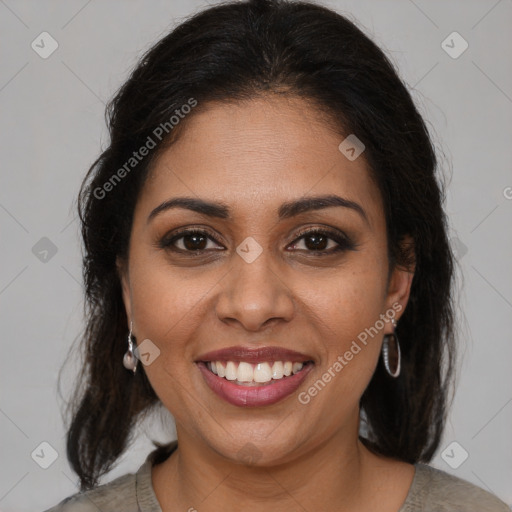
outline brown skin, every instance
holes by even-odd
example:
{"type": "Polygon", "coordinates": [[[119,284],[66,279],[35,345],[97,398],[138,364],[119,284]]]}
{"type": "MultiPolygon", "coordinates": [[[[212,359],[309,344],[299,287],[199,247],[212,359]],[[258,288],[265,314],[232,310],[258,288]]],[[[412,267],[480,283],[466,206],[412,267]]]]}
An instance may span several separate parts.
{"type": "MultiPolygon", "coordinates": [[[[201,511],[266,511],[272,509],[296,511],[397,511],[404,501],[415,473],[412,465],[374,455],[358,440],[359,402],[380,358],[383,335],[394,329],[389,322],[306,406],[296,398],[326,372],[364,329],[374,325],[380,314],[401,305],[397,320],[407,304],[413,274],[396,268],[389,276],[385,222],[381,197],[369,174],[364,155],[351,162],[337,149],[343,139],[316,110],[299,99],[269,96],[238,104],[212,104],[189,119],[179,140],[161,155],[136,205],[127,267],[119,264],[128,319],[133,321],[133,332],[138,342],[148,338],[160,348],[161,355],[144,369],[157,395],[176,420],[179,450],[152,471],[153,488],[164,512],[194,508],[201,511]],[[311,355],[316,365],[298,391],[278,403],[264,407],[241,408],[225,402],[209,389],[194,361],[205,352],[235,345],[251,347],[278,345],[311,355]],[[284,201],[333,193],[361,204],[369,221],[350,208],[330,207],[278,221],[277,210],[284,201]],[[167,210],[147,223],[148,214],[161,203],[178,195],[222,202],[232,209],[231,219],[211,218],[182,208],[167,210]],[[298,238],[299,229],[307,227],[341,229],[358,247],[323,257],[314,256],[310,237],[298,238]],[[187,237],[174,243],[180,248],[188,247],[189,253],[177,253],[156,246],[158,241],[178,228],[191,227],[209,228],[217,237],[202,244],[187,237]],[[236,247],[250,235],[264,248],[262,254],[250,265],[237,254],[236,247]],[[259,453],[253,463],[242,463],[238,452],[250,442],[259,453]],[[206,249],[203,256],[189,255],[197,247],[206,249]]],[[[331,238],[321,250],[327,252],[338,244],[331,238]]]]}

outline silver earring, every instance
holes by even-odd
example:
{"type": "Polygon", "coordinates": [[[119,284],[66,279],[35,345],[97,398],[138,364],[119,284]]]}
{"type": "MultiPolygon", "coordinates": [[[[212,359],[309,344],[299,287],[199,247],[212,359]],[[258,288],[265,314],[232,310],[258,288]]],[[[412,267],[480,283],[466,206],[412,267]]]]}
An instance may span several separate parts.
{"type": "Polygon", "coordinates": [[[128,336],[128,349],[123,358],[123,364],[126,369],[132,370],[135,375],[136,371],[138,362],[133,350],[132,331],[132,321],[130,325],[130,330],[128,336]]]}
{"type": "Polygon", "coordinates": [[[394,327],[394,333],[384,336],[382,351],[383,362],[387,372],[391,377],[396,378],[400,375],[401,367],[401,354],[399,342],[396,333],[396,322],[393,318],[391,321],[394,327]]]}

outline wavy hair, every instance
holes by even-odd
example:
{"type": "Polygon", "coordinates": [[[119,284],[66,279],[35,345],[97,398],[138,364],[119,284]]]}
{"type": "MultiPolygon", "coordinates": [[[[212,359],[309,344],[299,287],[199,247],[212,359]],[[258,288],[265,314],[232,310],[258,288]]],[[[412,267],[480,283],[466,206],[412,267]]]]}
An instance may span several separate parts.
{"type": "Polygon", "coordinates": [[[79,477],[82,491],[96,486],[100,477],[109,471],[130,444],[136,424],[160,403],[143,370],[134,375],[123,367],[122,361],[127,345],[127,321],[116,260],[127,261],[134,207],[150,170],[163,149],[174,142],[190,117],[208,102],[237,102],[268,94],[300,97],[324,112],[342,134],[354,133],[366,145],[365,157],[382,196],[386,222],[390,267],[415,268],[409,303],[397,329],[402,354],[402,373],[398,379],[389,378],[380,362],[359,404],[368,432],[359,438],[368,448],[380,454],[410,463],[430,461],[439,445],[446,419],[448,391],[454,373],[453,256],[448,239],[446,218],[443,210],[444,194],[434,147],[424,121],[394,66],[379,47],[346,17],[316,4],[283,0],[227,1],[193,15],[177,26],[145,53],[125,83],[107,105],[106,116],[110,139],[107,149],[93,163],[83,181],[77,201],[83,241],[83,278],[85,286],[85,328],[79,339],[85,362],[67,409],[71,419],[67,431],[67,458],[79,477]],[[156,148],[116,182],[111,180],[141,146],[184,105],[193,97],[199,105],[157,144],[156,148]],[[414,248],[403,246],[407,236],[413,240],[414,248]]]}

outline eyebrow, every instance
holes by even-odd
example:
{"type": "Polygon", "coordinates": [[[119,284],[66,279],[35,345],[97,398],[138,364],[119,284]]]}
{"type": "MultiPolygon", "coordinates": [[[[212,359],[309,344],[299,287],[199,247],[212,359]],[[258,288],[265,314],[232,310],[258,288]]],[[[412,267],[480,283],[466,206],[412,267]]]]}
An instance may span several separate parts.
{"type": "MultiPolygon", "coordinates": [[[[369,225],[369,221],[365,211],[358,203],[333,194],[320,196],[307,197],[292,201],[283,203],[278,210],[278,216],[280,220],[287,219],[306,212],[318,210],[330,207],[343,207],[356,211],[369,225]]],[[[209,217],[225,219],[230,218],[230,210],[228,206],[224,204],[191,197],[177,197],[164,202],[152,210],[147,219],[147,224],[160,213],[175,208],[181,208],[190,210],[209,217]]]]}

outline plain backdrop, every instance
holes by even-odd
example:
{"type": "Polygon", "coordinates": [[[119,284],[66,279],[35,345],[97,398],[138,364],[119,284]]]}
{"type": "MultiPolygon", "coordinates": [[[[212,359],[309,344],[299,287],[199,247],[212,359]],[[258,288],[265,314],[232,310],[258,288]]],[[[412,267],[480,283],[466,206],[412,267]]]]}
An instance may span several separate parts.
{"type": "MultiPolygon", "coordinates": [[[[208,5],[205,1],[121,0],[26,1],[0,0],[0,114],[1,134],[0,240],[1,248],[0,283],[1,346],[0,361],[0,511],[42,511],[77,491],[77,480],[65,457],[64,403],[57,390],[57,375],[70,349],[75,347],[62,378],[62,393],[67,399],[78,364],[75,339],[83,327],[80,241],[74,203],[83,175],[108,142],[104,119],[104,104],[123,82],[141,54],[186,16],[208,5]],[[40,55],[54,44],[59,46],[47,59],[40,55]],[[56,460],[45,470],[53,455],[56,460]]],[[[449,183],[447,209],[451,225],[451,235],[460,263],[460,351],[458,387],[441,447],[431,465],[476,483],[512,505],[512,342],[512,239],[511,235],[512,201],[511,145],[512,125],[512,0],[429,1],[423,0],[331,0],[322,3],[354,19],[393,58],[431,130],[449,183]]],[[[103,482],[138,468],[151,448],[150,439],[174,440],[172,416],[143,423],[133,445],[103,482]]]]}

